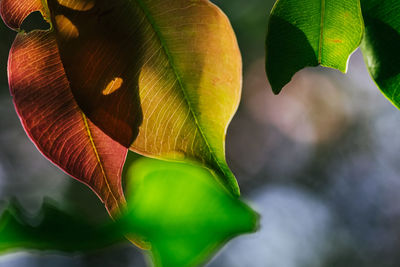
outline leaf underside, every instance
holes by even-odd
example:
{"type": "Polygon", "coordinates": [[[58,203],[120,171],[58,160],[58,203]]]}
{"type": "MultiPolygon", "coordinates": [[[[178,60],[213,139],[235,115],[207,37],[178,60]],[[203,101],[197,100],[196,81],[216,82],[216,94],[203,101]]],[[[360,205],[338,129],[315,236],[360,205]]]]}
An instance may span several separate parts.
{"type": "Polygon", "coordinates": [[[372,77],[382,92],[396,107],[400,108],[400,54],[399,50],[400,44],[400,2],[395,0],[387,0],[383,1],[373,0],[362,0],[361,2],[365,24],[365,37],[361,46],[362,52],[364,56],[366,64],[372,77]]]}
{"type": "MultiPolygon", "coordinates": [[[[47,47],[51,41],[61,61],[64,73],[57,72],[53,78],[67,81],[74,100],[90,122],[121,145],[143,155],[168,160],[197,162],[213,170],[219,181],[234,195],[240,195],[237,183],[225,160],[225,137],[227,126],[238,106],[241,90],[241,59],[235,35],[227,18],[219,9],[207,0],[181,0],[173,1],[151,0],[46,0],[26,0],[20,1],[2,0],[2,16],[8,26],[17,30],[24,18],[31,12],[39,9],[52,27],[47,33],[48,38],[40,38],[40,47],[47,47]]],[[[42,56],[39,51],[38,58],[43,66],[52,65],[52,58],[42,56]]],[[[31,70],[30,79],[40,79],[40,72],[31,70]]],[[[21,33],[19,39],[30,39],[30,34],[21,33]]]]}
{"type": "Polygon", "coordinates": [[[271,12],[266,43],[266,72],[270,83],[274,93],[279,93],[282,89],[291,79],[296,72],[308,66],[322,66],[337,69],[343,72],[347,72],[347,65],[349,57],[361,43],[363,32],[363,22],[359,0],[278,0],[271,12]]]}
{"type": "Polygon", "coordinates": [[[21,33],[17,35],[10,52],[9,63],[9,81],[10,89],[17,112],[28,135],[42,153],[58,166],[72,176],[91,187],[96,194],[102,199],[110,213],[118,213],[125,202],[121,184],[121,173],[125,160],[127,149],[107,136],[87,118],[79,108],[72,95],[62,67],[54,37],[47,32],[37,31],[26,34],[21,33]]]}

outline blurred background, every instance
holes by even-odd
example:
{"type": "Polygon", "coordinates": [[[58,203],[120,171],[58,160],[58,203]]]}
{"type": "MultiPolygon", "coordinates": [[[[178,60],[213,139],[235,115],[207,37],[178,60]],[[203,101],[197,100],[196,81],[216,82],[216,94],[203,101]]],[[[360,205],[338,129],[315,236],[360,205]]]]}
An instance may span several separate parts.
{"type": "MultiPolygon", "coordinates": [[[[400,112],[388,102],[376,87],[368,74],[360,52],[356,51],[351,57],[348,74],[344,75],[335,70],[320,68],[308,68],[298,73],[278,97],[273,95],[264,73],[264,43],[269,12],[274,0],[214,0],[230,18],[237,35],[244,62],[243,96],[240,107],[228,130],[227,139],[227,156],[229,164],[239,181],[243,197],[262,215],[260,232],[234,239],[209,263],[208,267],[377,267],[399,267],[400,261],[400,138],[400,112]]],[[[10,198],[15,197],[28,212],[34,214],[39,210],[45,196],[55,200],[63,210],[95,222],[109,220],[105,210],[94,194],[85,186],[68,177],[44,158],[40,154],[26,136],[15,113],[7,85],[6,68],[8,52],[15,34],[0,23],[0,212],[10,198]]],[[[146,259],[134,246],[120,245],[102,251],[85,254],[41,254],[26,252],[0,256],[0,267],[29,266],[119,266],[145,267],[146,259]]]]}

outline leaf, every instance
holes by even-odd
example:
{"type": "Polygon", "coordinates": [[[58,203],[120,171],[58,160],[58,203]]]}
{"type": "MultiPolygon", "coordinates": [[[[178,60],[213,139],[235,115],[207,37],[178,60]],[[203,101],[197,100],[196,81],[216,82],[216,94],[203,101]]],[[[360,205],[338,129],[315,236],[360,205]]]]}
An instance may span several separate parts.
{"type": "Polygon", "coordinates": [[[208,170],[197,166],[179,163],[166,162],[143,158],[133,164],[128,173],[127,200],[129,211],[121,221],[124,228],[133,230],[136,235],[140,237],[141,241],[150,244],[151,254],[156,267],[176,267],[197,266],[205,261],[229,240],[237,235],[255,231],[257,227],[258,215],[242,202],[229,194],[214,180],[208,170]]]}
{"type": "Polygon", "coordinates": [[[337,69],[343,72],[347,72],[347,65],[349,57],[360,44],[363,34],[363,22],[359,0],[278,0],[272,10],[270,17],[266,42],[266,72],[273,91],[278,94],[282,89],[291,79],[296,72],[308,66],[323,66],[337,69]]]}
{"type": "MultiPolygon", "coordinates": [[[[57,0],[40,1],[49,5],[44,6],[38,5],[38,1],[30,0],[17,1],[9,0],[2,0],[2,17],[10,27],[16,28],[27,13],[37,10],[41,11],[52,26],[48,34],[57,41],[57,48],[73,95],[79,106],[91,121],[114,140],[138,153],[155,158],[178,161],[193,161],[201,163],[214,171],[219,180],[233,195],[239,195],[238,185],[225,160],[225,147],[224,142],[227,126],[236,110],[240,99],[241,87],[241,59],[235,35],[227,18],[219,9],[207,0],[177,0],[173,1],[157,0],[57,0]]],[[[49,39],[42,39],[42,46],[48,45],[49,39]]],[[[48,65],[52,59],[42,62],[48,65]]]]}
{"type": "Polygon", "coordinates": [[[50,251],[75,252],[85,252],[100,249],[124,242],[126,241],[120,228],[113,222],[102,225],[94,225],[87,222],[83,218],[78,218],[62,211],[52,204],[48,200],[44,202],[39,214],[32,216],[28,216],[25,210],[20,206],[18,202],[13,201],[0,217],[0,254],[24,250],[50,251]]]}
{"type": "Polygon", "coordinates": [[[0,254],[24,250],[72,252],[85,252],[103,248],[126,241],[125,235],[135,242],[149,249],[154,263],[158,267],[177,267],[196,266],[208,260],[222,246],[237,235],[255,231],[258,223],[258,215],[250,208],[241,201],[227,193],[220,184],[215,181],[207,169],[188,164],[165,162],[146,158],[142,158],[135,161],[128,171],[129,182],[127,188],[128,208],[110,223],[96,224],[90,224],[81,217],[72,216],[58,208],[48,200],[45,201],[39,213],[34,216],[29,215],[16,201],[12,201],[0,218],[0,254]]]}
{"type": "Polygon", "coordinates": [[[40,211],[36,214],[32,215],[27,212],[19,203],[16,199],[12,199],[9,204],[0,217],[0,254],[5,254],[20,251],[41,251],[46,252],[53,251],[70,253],[81,252],[89,252],[95,250],[103,249],[118,244],[125,243],[128,241],[125,237],[126,234],[133,234],[134,229],[128,225],[123,225],[119,220],[114,220],[99,224],[90,223],[80,216],[76,214],[71,214],[61,209],[50,199],[45,199],[40,211]]]}
{"type": "Polygon", "coordinates": [[[396,107],[400,108],[400,54],[399,50],[400,44],[400,2],[395,0],[363,0],[361,1],[365,25],[365,36],[361,48],[368,68],[371,75],[382,92],[396,107]]]}
{"type": "MultiPolygon", "coordinates": [[[[8,72],[10,89],[16,109],[25,130],[40,151],[55,164],[69,174],[90,187],[102,200],[111,214],[117,214],[125,203],[121,183],[121,174],[126,155],[127,149],[106,135],[87,118],[79,108],[71,92],[58,52],[56,41],[52,33],[43,31],[34,31],[26,34],[22,32],[18,34],[10,51],[8,66],[8,72]]],[[[23,3],[18,1],[10,1],[4,0],[0,2],[2,12],[7,11],[17,14],[16,3],[23,3]],[[15,5],[8,8],[8,4],[15,5]]],[[[3,12],[2,17],[11,25],[21,24],[22,19],[16,17],[9,21],[3,12]]]]}

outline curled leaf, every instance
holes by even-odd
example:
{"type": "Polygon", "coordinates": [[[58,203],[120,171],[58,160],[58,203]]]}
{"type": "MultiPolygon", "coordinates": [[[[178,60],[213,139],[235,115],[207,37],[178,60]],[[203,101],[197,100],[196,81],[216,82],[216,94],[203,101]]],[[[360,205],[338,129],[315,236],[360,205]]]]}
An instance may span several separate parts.
{"type": "MultiPolygon", "coordinates": [[[[126,155],[127,149],[112,139],[90,121],[78,106],[74,99],[60,59],[55,36],[51,32],[43,31],[34,31],[30,33],[18,33],[10,52],[8,70],[10,89],[17,112],[28,135],[42,153],[58,166],[70,175],[89,186],[101,199],[112,214],[117,214],[125,203],[121,183],[121,174],[126,155]]],[[[36,1],[14,1],[2,0],[1,5],[2,16],[6,21],[8,25],[18,28],[27,12],[23,12],[22,6],[30,7],[36,1]],[[14,4],[19,2],[20,6],[14,4]]]]}

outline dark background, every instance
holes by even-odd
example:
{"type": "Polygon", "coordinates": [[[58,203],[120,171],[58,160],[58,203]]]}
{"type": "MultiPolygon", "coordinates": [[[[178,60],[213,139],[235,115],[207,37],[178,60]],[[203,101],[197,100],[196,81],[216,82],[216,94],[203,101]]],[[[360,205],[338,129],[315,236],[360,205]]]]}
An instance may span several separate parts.
{"type": "MultiPolygon", "coordinates": [[[[231,124],[227,137],[227,155],[229,163],[237,177],[242,190],[242,196],[262,215],[260,231],[256,234],[239,237],[230,243],[210,262],[209,267],[381,267],[400,267],[400,112],[388,102],[376,87],[367,72],[360,51],[354,53],[349,63],[349,72],[345,75],[331,69],[309,68],[299,72],[279,96],[273,96],[264,72],[264,45],[268,16],[273,4],[272,0],[214,0],[227,13],[237,34],[244,61],[244,77],[243,98],[238,112],[231,124]]],[[[96,222],[108,220],[106,212],[94,194],[84,186],[63,174],[60,170],[43,158],[26,136],[15,113],[7,86],[6,67],[8,52],[15,34],[0,23],[0,202],[0,207],[12,197],[16,197],[28,212],[33,214],[39,210],[45,196],[56,200],[61,208],[96,222]]],[[[121,245],[101,251],[87,254],[61,255],[54,253],[44,255],[28,252],[0,256],[0,266],[8,267],[21,266],[126,266],[145,267],[145,260],[138,250],[132,246],[121,245]]]]}

